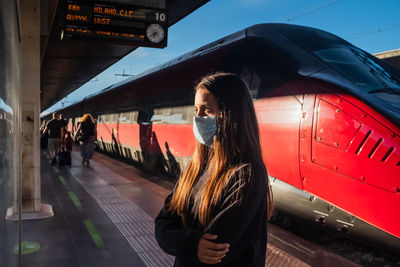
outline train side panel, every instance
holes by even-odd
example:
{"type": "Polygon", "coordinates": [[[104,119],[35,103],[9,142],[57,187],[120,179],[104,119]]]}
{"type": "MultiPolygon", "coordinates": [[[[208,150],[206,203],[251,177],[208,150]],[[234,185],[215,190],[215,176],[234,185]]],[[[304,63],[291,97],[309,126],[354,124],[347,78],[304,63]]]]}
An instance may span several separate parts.
{"type": "Polygon", "coordinates": [[[296,187],[302,190],[302,185],[300,177],[299,166],[299,131],[302,107],[301,103],[293,96],[286,96],[258,99],[255,103],[256,114],[259,125],[263,158],[267,168],[269,175],[279,179],[296,187]]]}
{"type": "MultiPolygon", "coordinates": [[[[115,155],[138,163],[147,169],[164,172],[176,176],[179,172],[171,169],[171,163],[180,170],[185,167],[194,151],[194,139],[192,125],[185,123],[163,122],[151,121],[152,118],[155,119],[159,110],[155,109],[156,116],[147,118],[148,121],[136,122],[138,121],[119,122],[120,118],[125,118],[121,113],[114,113],[101,115],[97,127],[97,140],[99,149],[115,155]]],[[[181,111],[190,113],[187,106],[179,107],[181,111]]],[[[170,120],[174,116],[163,115],[163,119],[170,120]]],[[[171,108],[172,110],[177,108],[171,108]]]]}
{"type": "MultiPolygon", "coordinates": [[[[379,115],[372,109],[360,101],[348,95],[334,95],[327,92],[326,94],[312,94],[305,97],[303,113],[307,115],[302,120],[300,146],[300,166],[304,190],[316,195],[345,210],[365,221],[400,238],[400,228],[398,223],[400,219],[400,160],[400,140],[398,132],[385,126],[385,119],[379,115]],[[375,119],[379,116],[380,121],[375,119]]],[[[343,225],[350,228],[353,226],[351,217],[343,225]]],[[[329,215],[329,209],[321,211],[329,215]]]]}

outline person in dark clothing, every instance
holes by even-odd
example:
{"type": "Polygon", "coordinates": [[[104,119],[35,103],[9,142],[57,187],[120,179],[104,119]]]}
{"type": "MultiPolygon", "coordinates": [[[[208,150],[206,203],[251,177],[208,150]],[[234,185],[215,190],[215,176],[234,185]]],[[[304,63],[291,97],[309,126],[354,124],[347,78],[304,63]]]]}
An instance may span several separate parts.
{"type": "Polygon", "coordinates": [[[7,120],[7,113],[2,111],[0,111],[0,140],[5,140],[10,138],[12,130],[11,123],[11,122],[7,120]]]}
{"type": "Polygon", "coordinates": [[[93,156],[95,149],[95,142],[97,134],[96,127],[96,123],[94,119],[91,114],[87,113],[82,118],[81,122],[78,127],[74,135],[76,141],[79,135],[81,137],[79,138],[82,160],[82,165],[89,166],[90,160],[93,156]]]}
{"type": "Polygon", "coordinates": [[[7,114],[4,110],[0,110],[0,167],[2,167],[4,163],[5,164],[9,164],[7,163],[11,160],[12,142],[12,126],[11,122],[7,119],[7,114]]]}
{"type": "Polygon", "coordinates": [[[64,130],[58,119],[57,115],[58,114],[54,112],[52,115],[52,119],[48,122],[44,131],[44,134],[48,134],[48,144],[49,154],[52,159],[52,165],[53,165],[57,163],[57,156],[60,149],[61,143],[62,145],[62,138],[64,135],[64,130]]]}
{"type": "Polygon", "coordinates": [[[44,133],[44,131],[46,127],[47,123],[46,120],[43,120],[39,130],[40,130],[40,146],[43,150],[47,148],[48,144],[48,137],[49,139],[48,133],[44,133]]]}
{"type": "Polygon", "coordinates": [[[11,123],[11,122],[7,120],[7,113],[1,110],[0,113],[0,137],[6,138],[7,137],[11,134],[11,128],[12,130],[11,123]]]}
{"type": "Polygon", "coordinates": [[[66,119],[64,117],[63,119],[63,114],[59,114],[58,117],[58,119],[60,123],[61,127],[65,128],[64,129],[64,133],[65,132],[67,131],[67,127],[68,123],[66,119]]]}
{"type": "Polygon", "coordinates": [[[248,89],[238,75],[227,73],[214,73],[202,79],[195,89],[195,109],[196,115],[193,120],[193,129],[196,140],[196,148],[191,160],[176,185],[172,193],[166,198],[164,206],[155,220],[155,233],[157,242],[164,251],[175,256],[175,267],[207,266],[211,264],[216,266],[243,267],[265,267],[267,236],[267,220],[272,212],[272,194],[266,169],[262,158],[258,125],[252,100],[248,89]]]}

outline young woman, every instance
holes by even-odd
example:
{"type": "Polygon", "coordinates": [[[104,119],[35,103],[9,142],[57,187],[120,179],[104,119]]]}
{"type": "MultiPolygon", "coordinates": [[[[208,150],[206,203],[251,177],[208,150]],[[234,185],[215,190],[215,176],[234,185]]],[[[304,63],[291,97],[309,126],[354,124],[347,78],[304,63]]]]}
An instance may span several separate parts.
{"type": "Polygon", "coordinates": [[[267,219],[272,211],[272,196],[267,173],[262,158],[258,126],[253,104],[249,91],[238,75],[227,73],[217,73],[209,75],[202,79],[195,89],[195,116],[193,122],[193,128],[197,143],[192,159],[172,192],[167,198],[164,206],[155,221],[156,238],[161,248],[175,257],[175,266],[203,266],[207,264],[216,264],[216,266],[229,266],[252,267],[265,266],[265,261],[267,238],[267,219]]]}
{"type": "Polygon", "coordinates": [[[89,165],[89,161],[92,157],[94,153],[95,149],[95,141],[97,133],[96,132],[96,124],[94,119],[91,114],[88,113],[83,116],[81,121],[74,135],[75,140],[77,140],[80,142],[80,146],[82,159],[82,164],[87,166],[89,165]]]}

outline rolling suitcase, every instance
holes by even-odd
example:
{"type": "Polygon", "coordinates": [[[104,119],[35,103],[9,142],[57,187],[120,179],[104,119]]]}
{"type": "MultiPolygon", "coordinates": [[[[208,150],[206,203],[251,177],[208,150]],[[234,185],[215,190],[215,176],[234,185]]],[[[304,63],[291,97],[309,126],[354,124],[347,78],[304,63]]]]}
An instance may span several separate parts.
{"type": "Polygon", "coordinates": [[[71,156],[70,151],[66,150],[66,149],[64,146],[58,154],[58,160],[59,166],[67,165],[71,165],[71,156]]]}
{"type": "Polygon", "coordinates": [[[73,140],[71,136],[71,134],[68,130],[65,137],[65,146],[66,150],[71,151],[72,151],[73,144],[73,140]]]}

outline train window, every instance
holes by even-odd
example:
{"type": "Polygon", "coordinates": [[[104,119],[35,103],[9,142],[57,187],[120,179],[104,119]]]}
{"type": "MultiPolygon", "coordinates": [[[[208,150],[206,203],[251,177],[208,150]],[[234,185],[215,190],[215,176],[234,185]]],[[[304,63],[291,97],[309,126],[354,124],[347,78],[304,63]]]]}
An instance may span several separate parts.
{"type": "Polygon", "coordinates": [[[390,102],[394,104],[400,105],[399,97],[389,97],[386,95],[400,95],[400,81],[396,76],[392,74],[379,64],[363,51],[353,47],[333,47],[314,51],[314,54],[319,58],[356,85],[367,92],[375,95],[382,100],[390,102]]]}
{"type": "MultiPolygon", "coordinates": [[[[240,74],[241,77],[248,87],[251,95],[252,99],[255,100],[259,97],[260,91],[262,92],[263,90],[261,86],[261,78],[260,73],[256,71],[252,71],[249,67],[245,65],[242,70],[240,74]]],[[[269,73],[267,78],[266,76],[265,79],[270,79],[268,78],[274,77],[270,74],[269,73]]],[[[260,71],[260,68],[256,68],[256,70],[260,71]]]]}
{"type": "Polygon", "coordinates": [[[194,114],[194,111],[193,106],[181,106],[179,107],[175,107],[173,111],[174,114],[179,114],[179,116],[181,115],[181,117],[177,117],[174,118],[174,123],[179,123],[188,124],[192,122],[194,114]]]}
{"type": "Polygon", "coordinates": [[[386,70],[379,64],[368,56],[367,54],[360,50],[353,48],[352,47],[351,51],[355,54],[357,58],[369,67],[371,73],[376,76],[381,82],[384,86],[385,88],[400,89],[400,79],[386,70]]]}
{"type": "Polygon", "coordinates": [[[288,80],[287,76],[295,66],[285,57],[280,53],[278,59],[278,53],[274,52],[274,50],[266,48],[264,42],[254,42],[249,48],[245,58],[246,65],[242,68],[241,75],[243,78],[247,76],[249,80],[248,85],[253,99],[261,98],[267,95],[275,88],[279,87],[283,82],[283,80],[288,80]]]}
{"type": "Polygon", "coordinates": [[[110,115],[111,119],[111,123],[118,123],[118,119],[119,115],[118,113],[114,113],[110,115]]]}
{"type": "Polygon", "coordinates": [[[132,112],[125,112],[119,113],[103,114],[98,116],[98,122],[101,123],[130,123],[137,122],[138,115],[138,111],[134,111],[132,112]]]}
{"type": "Polygon", "coordinates": [[[251,86],[251,92],[252,92],[256,93],[255,97],[252,98],[256,98],[255,99],[264,97],[272,92],[274,88],[278,88],[282,81],[278,75],[267,65],[258,65],[255,69],[255,70],[252,77],[251,86]]]}
{"type": "Polygon", "coordinates": [[[192,123],[193,118],[194,114],[194,110],[192,105],[188,106],[181,106],[172,108],[170,123],[188,124],[192,123]]]}
{"type": "Polygon", "coordinates": [[[171,107],[155,109],[154,114],[151,118],[151,122],[155,124],[164,124],[168,123],[175,124],[186,124],[191,123],[192,119],[192,116],[189,118],[187,110],[189,109],[193,109],[192,106],[180,106],[178,107],[171,107]]]}
{"type": "Polygon", "coordinates": [[[162,122],[162,115],[158,115],[160,114],[156,115],[153,115],[151,119],[151,122],[154,123],[162,122]]]}
{"type": "Polygon", "coordinates": [[[169,122],[170,114],[171,113],[170,108],[160,108],[154,110],[154,114],[152,116],[150,120],[151,122],[156,124],[159,123],[167,123],[169,122]]]}
{"type": "Polygon", "coordinates": [[[119,114],[118,115],[117,122],[120,123],[126,123],[127,122],[127,118],[121,113],[119,114]]]}
{"type": "Polygon", "coordinates": [[[109,123],[111,122],[110,114],[106,114],[104,117],[104,122],[109,123]]]}
{"type": "Polygon", "coordinates": [[[178,113],[180,114],[174,114],[170,116],[169,121],[171,123],[187,123],[187,122],[183,120],[183,113],[178,113]]]}
{"type": "Polygon", "coordinates": [[[119,113],[118,116],[118,123],[131,123],[132,121],[130,120],[129,113],[127,112],[122,112],[124,113],[119,113]]]}
{"type": "Polygon", "coordinates": [[[186,115],[183,119],[187,121],[189,122],[187,123],[192,123],[193,119],[193,118],[195,115],[195,111],[193,107],[194,106],[187,106],[185,110],[186,110],[185,115],[186,115]]]}
{"type": "Polygon", "coordinates": [[[329,48],[320,50],[314,52],[314,54],[337,71],[357,85],[361,87],[368,88],[377,88],[381,86],[378,80],[371,75],[365,65],[361,63],[349,49],[339,48],[329,48]]]}
{"type": "Polygon", "coordinates": [[[154,109],[153,114],[150,119],[151,122],[157,124],[155,123],[160,123],[164,122],[164,117],[163,113],[166,113],[166,109],[164,108],[162,109],[154,109]]]}
{"type": "Polygon", "coordinates": [[[138,111],[133,111],[135,112],[129,112],[129,115],[131,122],[137,122],[138,116],[138,111]]]}
{"type": "Polygon", "coordinates": [[[138,111],[137,120],[138,123],[148,123],[150,122],[152,117],[154,113],[154,111],[148,107],[144,109],[146,110],[142,110],[138,111]]]}

